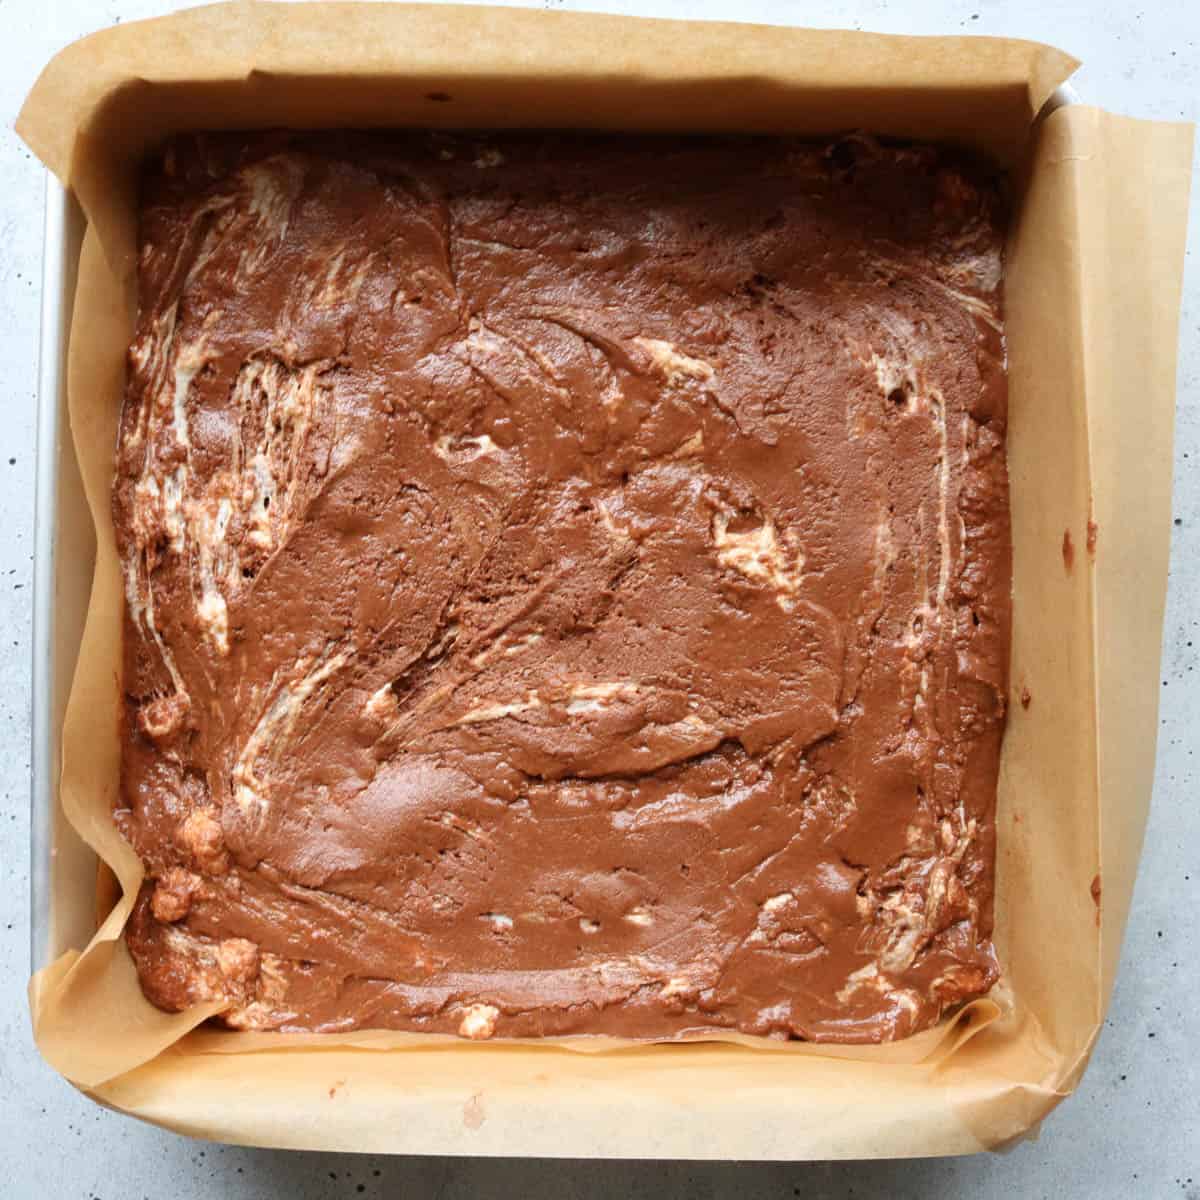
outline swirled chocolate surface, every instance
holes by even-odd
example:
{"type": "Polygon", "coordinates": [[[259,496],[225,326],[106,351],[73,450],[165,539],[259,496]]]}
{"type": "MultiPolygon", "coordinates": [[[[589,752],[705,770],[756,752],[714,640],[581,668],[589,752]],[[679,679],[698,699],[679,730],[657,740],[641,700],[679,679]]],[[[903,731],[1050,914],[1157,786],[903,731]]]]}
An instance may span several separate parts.
{"type": "Polygon", "coordinates": [[[112,505],[127,586],[124,757],[118,824],[145,862],[148,877],[126,936],[148,997],[168,1010],[219,997],[234,1028],[320,1030],[386,1027],[487,1037],[593,1033],[656,1037],[712,1028],[839,1042],[884,1041],[923,1028],[997,979],[991,936],[996,775],[1005,708],[1010,586],[1001,287],[1003,214],[994,178],[935,148],[842,142],[528,135],[281,133],[176,138],[144,173],[139,303],[112,505]]]}

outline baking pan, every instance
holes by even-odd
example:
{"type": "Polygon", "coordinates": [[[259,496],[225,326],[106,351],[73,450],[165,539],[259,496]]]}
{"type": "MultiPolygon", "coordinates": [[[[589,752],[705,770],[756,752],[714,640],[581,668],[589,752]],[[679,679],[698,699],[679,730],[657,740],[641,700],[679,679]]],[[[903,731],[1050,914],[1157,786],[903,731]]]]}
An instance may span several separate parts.
{"type": "Polygon", "coordinates": [[[56,178],[47,174],[37,437],[32,643],[31,784],[31,963],[36,972],[72,946],[85,946],[95,929],[95,906],[88,903],[56,904],[54,897],[69,890],[54,888],[55,877],[96,879],[97,857],[65,819],[57,798],[63,717],[85,618],[95,550],[95,538],[78,471],[67,418],[66,363],[76,275],[85,222],[78,204],[56,178]]]}
{"type": "Polygon", "coordinates": [[[966,1153],[1026,1135],[1079,1081],[1108,1003],[1149,798],[1157,699],[1157,635],[1165,577],[1174,360],[1191,134],[1184,126],[1128,120],[1075,104],[1029,135],[1033,112],[1077,63],[1051,48],[999,39],[928,39],[449,6],[225,4],[106,31],[61,53],[40,78],[17,129],[79,197],[91,223],[82,251],[73,203],[51,189],[38,507],[35,794],[35,978],[30,988],[35,1040],[50,1064],[100,1102],[189,1134],[260,1145],[447,1154],[794,1159],[966,1153]],[[868,1055],[817,1047],[637,1046],[584,1055],[549,1044],[448,1045],[378,1033],[310,1039],[171,1030],[152,1046],[165,1018],[146,1003],[119,939],[121,907],[89,947],[98,911],[95,860],[58,814],[63,806],[134,890],[140,875],[107,816],[115,784],[114,673],[119,670],[120,584],[106,521],[105,479],[120,391],[128,289],[122,266],[133,251],[132,168],[145,147],[170,129],[288,124],[529,124],[551,111],[564,125],[692,129],[700,111],[713,128],[821,134],[844,127],[978,144],[1012,165],[1027,144],[1032,151],[1010,253],[1010,461],[1015,537],[1014,701],[1029,690],[1033,708],[1014,702],[999,802],[997,943],[1013,999],[955,1023],[937,1056],[918,1062],[903,1042],[868,1055]],[[97,554],[67,434],[63,353],[75,260],[79,259],[79,323],[71,351],[70,399],[101,539],[97,554]],[[78,654],[95,552],[97,597],[78,654]],[[77,659],[82,667],[65,717],[66,682],[77,659]],[[67,756],[57,788],[64,723],[67,756]]]}

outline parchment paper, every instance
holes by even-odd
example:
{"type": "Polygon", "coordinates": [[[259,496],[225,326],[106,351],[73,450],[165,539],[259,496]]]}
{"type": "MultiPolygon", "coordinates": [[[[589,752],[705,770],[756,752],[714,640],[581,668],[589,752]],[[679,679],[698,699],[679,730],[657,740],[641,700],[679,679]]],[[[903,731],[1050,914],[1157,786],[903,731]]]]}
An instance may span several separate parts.
{"type": "MultiPolygon", "coordinates": [[[[957,1154],[1000,1145],[1031,1129],[1079,1081],[1110,993],[1149,801],[1157,720],[1159,642],[1166,577],[1176,336],[1192,136],[1190,126],[1142,123],[1072,106],[1033,126],[1043,101],[1077,64],[1052,48],[1000,39],[924,39],[495,9],[389,5],[233,3],[107,30],[66,49],[48,66],[25,104],[17,130],[78,197],[88,219],[74,303],[68,378],[70,421],[98,541],[94,577],[65,575],[92,598],[63,733],[62,804],[67,818],[113,871],[124,893],[87,947],[68,949],[29,985],[35,1037],[47,1061],[99,1101],[193,1135],[267,1145],[396,1152],[722,1158],[815,1158],[957,1154]],[[745,1037],[671,1046],[597,1040],[484,1045],[394,1033],[309,1037],[196,1031],[213,1006],[167,1016],[145,1002],[120,933],[143,872],[109,818],[117,783],[122,588],[109,512],[112,455],[134,306],[135,167],[149,145],[178,128],[541,124],[576,127],[834,132],[852,128],[974,145],[1012,167],[1022,196],[1007,261],[1014,578],[1013,696],[1001,768],[996,939],[1006,977],[993,994],[927,1034],[880,1048],[780,1047],[745,1037]],[[1077,548],[1071,570],[1061,554],[1066,530],[1077,548]]],[[[94,879],[56,882],[93,890],[94,879]]]]}

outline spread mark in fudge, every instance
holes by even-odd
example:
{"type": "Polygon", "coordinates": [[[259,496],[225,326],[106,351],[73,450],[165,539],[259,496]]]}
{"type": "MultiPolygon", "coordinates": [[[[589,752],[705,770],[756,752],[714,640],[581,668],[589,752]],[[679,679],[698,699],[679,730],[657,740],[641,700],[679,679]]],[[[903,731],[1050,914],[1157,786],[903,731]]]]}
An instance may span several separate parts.
{"type": "Polygon", "coordinates": [[[113,509],[126,586],[123,765],[117,821],[148,871],[126,938],[148,998],[167,1010],[217,998],[231,1028],[328,1031],[375,1027],[487,1037],[588,1034],[664,1037],[706,1029],[854,1044],[904,1037],[990,987],[995,791],[1007,680],[1010,570],[999,182],[983,168],[935,148],[843,141],[406,133],[266,134],[177,137],[144,171],[140,214],[139,309],[119,438],[113,509]]]}

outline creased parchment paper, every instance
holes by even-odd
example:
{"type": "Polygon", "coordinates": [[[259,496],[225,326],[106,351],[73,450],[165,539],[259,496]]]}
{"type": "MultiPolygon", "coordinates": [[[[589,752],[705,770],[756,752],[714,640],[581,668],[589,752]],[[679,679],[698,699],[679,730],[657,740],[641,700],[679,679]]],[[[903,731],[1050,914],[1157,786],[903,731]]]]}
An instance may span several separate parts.
{"type": "MultiPolygon", "coordinates": [[[[997,1147],[1029,1131],[1079,1081],[1109,998],[1149,801],[1157,720],[1159,642],[1166,578],[1176,335],[1192,138],[1190,126],[1143,123],[1071,106],[1034,125],[1041,104],[1077,64],[1064,53],[1031,43],[993,39],[925,39],[496,9],[392,5],[232,3],[105,31],[68,48],[50,63],[25,104],[17,130],[76,195],[88,220],[74,300],[68,379],[70,422],[98,542],[94,576],[65,564],[63,583],[92,591],[90,609],[65,722],[60,800],[67,818],[119,880],[122,895],[86,947],[69,946],[29,984],[35,1039],[48,1062],[99,1101],[191,1135],[263,1145],[414,1153],[782,1159],[956,1154],[997,1147]],[[135,182],[140,156],[164,134],[183,128],[437,125],[831,132],[852,129],[970,144],[1010,166],[1020,198],[1007,264],[1015,608],[1009,727],[1001,766],[996,939],[1006,977],[994,993],[935,1030],[880,1048],[785,1046],[733,1037],[686,1045],[588,1041],[487,1044],[383,1032],[321,1037],[220,1033],[196,1028],[212,1007],[167,1016],[146,1003],[120,936],[142,869],[109,820],[117,783],[122,588],[109,511],[113,447],[134,308],[135,182]],[[1067,530],[1077,550],[1070,569],[1061,550],[1067,530]]],[[[95,890],[93,878],[57,879],[56,888],[95,890]]]]}

